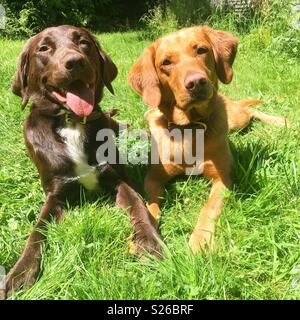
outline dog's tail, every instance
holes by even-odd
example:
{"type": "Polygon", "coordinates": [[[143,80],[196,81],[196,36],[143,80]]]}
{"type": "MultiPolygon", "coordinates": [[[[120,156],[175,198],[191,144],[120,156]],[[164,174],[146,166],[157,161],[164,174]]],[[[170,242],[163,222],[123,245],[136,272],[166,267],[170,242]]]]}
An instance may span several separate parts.
{"type": "Polygon", "coordinates": [[[235,101],[235,103],[242,107],[250,107],[256,105],[263,104],[264,102],[263,100],[257,99],[245,99],[241,100],[235,101]]]}

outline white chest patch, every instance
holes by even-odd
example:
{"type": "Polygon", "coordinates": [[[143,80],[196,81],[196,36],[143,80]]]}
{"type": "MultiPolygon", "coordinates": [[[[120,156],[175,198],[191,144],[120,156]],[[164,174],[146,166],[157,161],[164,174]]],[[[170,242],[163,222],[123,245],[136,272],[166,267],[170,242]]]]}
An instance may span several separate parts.
{"type": "Polygon", "coordinates": [[[84,126],[80,124],[76,124],[76,126],[71,126],[63,128],[58,132],[65,142],[70,157],[75,164],[75,173],[77,176],[80,183],[84,185],[85,188],[89,190],[93,190],[97,189],[98,185],[98,181],[97,177],[98,175],[97,171],[95,167],[89,165],[87,161],[88,160],[84,150],[85,131],[84,126]]]}

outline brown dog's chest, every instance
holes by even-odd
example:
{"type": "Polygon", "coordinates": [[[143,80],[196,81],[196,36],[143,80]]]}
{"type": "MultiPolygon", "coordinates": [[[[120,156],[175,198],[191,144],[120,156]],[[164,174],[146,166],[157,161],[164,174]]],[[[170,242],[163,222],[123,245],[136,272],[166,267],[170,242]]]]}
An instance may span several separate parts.
{"type": "Polygon", "coordinates": [[[99,187],[99,172],[95,166],[89,164],[88,157],[85,146],[86,135],[86,131],[84,125],[77,123],[77,124],[66,126],[58,130],[58,133],[62,138],[65,144],[66,151],[70,158],[74,164],[74,168],[73,168],[76,178],[78,178],[78,182],[83,185],[86,189],[91,190],[97,190],[99,187]]]}

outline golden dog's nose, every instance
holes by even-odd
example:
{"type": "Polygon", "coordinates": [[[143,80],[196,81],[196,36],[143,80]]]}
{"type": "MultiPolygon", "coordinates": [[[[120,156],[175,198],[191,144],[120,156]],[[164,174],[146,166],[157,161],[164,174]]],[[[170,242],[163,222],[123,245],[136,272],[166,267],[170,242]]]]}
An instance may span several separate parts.
{"type": "Polygon", "coordinates": [[[207,81],[207,77],[204,75],[200,73],[191,73],[193,74],[189,74],[185,79],[184,84],[186,88],[187,89],[192,92],[197,91],[204,87],[206,85],[207,81]]]}

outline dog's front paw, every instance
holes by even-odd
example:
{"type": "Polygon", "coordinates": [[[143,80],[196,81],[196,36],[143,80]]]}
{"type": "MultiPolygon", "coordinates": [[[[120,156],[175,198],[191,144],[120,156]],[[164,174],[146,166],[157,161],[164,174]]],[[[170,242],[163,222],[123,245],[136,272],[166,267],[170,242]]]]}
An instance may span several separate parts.
{"type": "Polygon", "coordinates": [[[153,234],[149,235],[150,234],[144,235],[146,234],[137,234],[133,237],[133,241],[130,249],[132,253],[133,253],[140,257],[144,257],[145,256],[145,252],[149,253],[154,256],[161,259],[163,256],[162,249],[160,243],[161,242],[161,238],[158,233],[159,232],[153,232],[153,234]]]}
{"type": "Polygon", "coordinates": [[[149,212],[150,212],[151,216],[151,221],[153,225],[157,230],[158,228],[159,222],[161,213],[160,208],[157,203],[148,204],[148,202],[146,205],[149,212]]]}
{"type": "Polygon", "coordinates": [[[6,290],[4,289],[0,289],[0,301],[3,300],[7,299],[6,298],[6,290]]]}
{"type": "Polygon", "coordinates": [[[189,242],[189,246],[194,254],[195,254],[200,251],[205,252],[212,252],[214,248],[214,232],[211,228],[207,229],[200,229],[194,230],[190,237],[189,242]]]}
{"type": "Polygon", "coordinates": [[[138,248],[134,241],[134,236],[131,234],[127,239],[127,240],[129,247],[129,254],[132,255],[137,255],[138,253],[138,248]]]}
{"type": "Polygon", "coordinates": [[[25,259],[20,259],[7,275],[5,281],[4,290],[2,290],[2,294],[0,291],[0,298],[4,299],[9,297],[13,295],[17,291],[22,288],[22,289],[26,289],[32,286],[35,282],[37,278],[39,271],[39,263],[33,262],[28,263],[25,259]]]}

